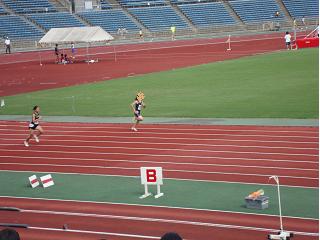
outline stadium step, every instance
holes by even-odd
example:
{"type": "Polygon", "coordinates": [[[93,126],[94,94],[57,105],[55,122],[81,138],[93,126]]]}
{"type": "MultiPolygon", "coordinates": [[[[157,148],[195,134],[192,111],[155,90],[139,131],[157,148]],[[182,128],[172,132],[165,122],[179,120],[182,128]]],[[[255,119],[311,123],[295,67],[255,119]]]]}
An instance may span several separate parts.
{"type": "Polygon", "coordinates": [[[288,20],[293,20],[289,12],[285,6],[282,0],[276,0],[276,1],[278,4],[280,8],[281,12],[283,12],[285,16],[288,20]]]}
{"type": "Polygon", "coordinates": [[[236,22],[238,24],[244,27],[245,27],[245,23],[242,21],[240,17],[235,11],[230,4],[229,1],[223,0],[222,3],[223,3],[225,8],[228,12],[233,18],[236,22]]]}
{"type": "Polygon", "coordinates": [[[177,14],[179,16],[188,24],[189,28],[193,30],[194,31],[198,30],[197,29],[190,19],[180,10],[179,9],[176,5],[172,4],[170,0],[166,0],[166,1],[173,9],[177,14]]]}
{"type": "Polygon", "coordinates": [[[61,12],[69,11],[70,7],[70,3],[66,2],[68,1],[60,0],[48,0],[57,10],[58,11],[63,11],[61,12]]]}
{"type": "Polygon", "coordinates": [[[0,0],[0,6],[2,6],[6,11],[7,12],[10,14],[14,14],[14,11],[10,8],[4,3],[0,0]]]}
{"type": "Polygon", "coordinates": [[[144,26],[142,22],[137,19],[136,17],[129,13],[129,12],[125,7],[121,6],[119,2],[116,0],[109,0],[109,2],[112,6],[113,8],[117,9],[121,8],[126,15],[138,26],[138,28],[142,29],[143,32],[150,34],[150,31],[144,26]]]}

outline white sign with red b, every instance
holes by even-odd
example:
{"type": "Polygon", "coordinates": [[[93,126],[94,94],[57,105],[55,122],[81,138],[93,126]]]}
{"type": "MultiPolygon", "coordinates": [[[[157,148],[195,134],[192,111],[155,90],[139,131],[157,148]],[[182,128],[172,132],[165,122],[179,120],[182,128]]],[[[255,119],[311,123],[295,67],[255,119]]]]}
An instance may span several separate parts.
{"type": "Polygon", "coordinates": [[[148,190],[148,185],[157,185],[157,193],[154,198],[158,198],[164,195],[162,192],[161,194],[160,185],[163,185],[163,178],[162,171],[162,167],[141,167],[140,169],[141,183],[145,188],[145,194],[139,197],[142,199],[152,195],[148,190]]]}

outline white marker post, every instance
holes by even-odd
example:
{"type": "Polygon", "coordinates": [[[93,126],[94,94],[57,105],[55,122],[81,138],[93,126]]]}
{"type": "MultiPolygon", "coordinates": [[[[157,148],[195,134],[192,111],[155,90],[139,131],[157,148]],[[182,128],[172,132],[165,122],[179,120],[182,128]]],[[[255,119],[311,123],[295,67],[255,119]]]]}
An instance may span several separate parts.
{"type": "Polygon", "coordinates": [[[228,36],[227,44],[228,42],[228,46],[227,51],[230,51],[231,49],[231,35],[228,36]]]}
{"type": "Polygon", "coordinates": [[[141,184],[144,185],[145,191],[145,192],[141,197],[140,195],[140,199],[143,199],[147,197],[152,195],[148,190],[148,185],[157,185],[157,193],[154,198],[158,198],[164,195],[164,193],[161,193],[160,185],[163,185],[163,178],[162,171],[162,167],[142,167],[140,168],[141,184]]]}
{"type": "Polygon", "coordinates": [[[267,239],[272,240],[290,240],[291,237],[293,237],[293,234],[284,230],[283,228],[282,213],[281,203],[280,192],[280,184],[278,176],[270,176],[269,178],[269,182],[272,178],[276,183],[277,184],[278,200],[279,207],[280,225],[280,232],[277,234],[269,234],[267,239]]]}

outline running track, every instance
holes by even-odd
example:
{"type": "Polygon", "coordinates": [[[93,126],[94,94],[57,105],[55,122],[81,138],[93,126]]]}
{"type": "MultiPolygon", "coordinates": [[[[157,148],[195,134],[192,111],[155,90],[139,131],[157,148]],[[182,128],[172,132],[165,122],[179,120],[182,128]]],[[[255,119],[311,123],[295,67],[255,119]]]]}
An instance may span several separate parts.
{"type": "MultiPolygon", "coordinates": [[[[27,134],[25,122],[1,121],[0,126],[0,157],[1,169],[19,171],[65,172],[115,175],[138,176],[140,166],[163,166],[165,178],[254,183],[267,183],[266,179],[271,175],[279,175],[283,185],[308,187],[318,187],[318,128],[308,127],[268,127],[246,126],[201,126],[179,125],[144,125],[140,132],[136,133],[129,131],[129,126],[124,124],[44,123],[45,133],[40,144],[31,143],[31,148],[25,148],[22,143],[27,134]]],[[[5,215],[1,214],[0,221],[9,221],[27,223],[36,228],[20,231],[26,239],[62,239],[77,239],[81,234],[81,239],[157,239],[166,231],[173,229],[179,232],[187,239],[211,239],[232,240],[237,233],[237,240],[251,240],[265,239],[267,233],[278,228],[278,219],[270,216],[207,211],[136,206],[73,202],[8,198],[1,197],[0,205],[20,207],[22,212],[11,212],[5,215]],[[62,223],[68,223],[72,232],[61,231],[62,223]],[[39,234],[39,238],[34,237],[39,234]]],[[[318,221],[309,219],[286,218],[285,223],[289,230],[300,232],[294,239],[319,239],[308,234],[318,232],[318,221]]]]}
{"type": "MultiPolygon", "coordinates": [[[[55,65],[52,51],[35,52],[23,53],[17,53],[10,55],[0,55],[0,70],[1,74],[0,85],[0,96],[5,96],[45,89],[55,88],[69,86],[79,84],[149,73],[162,71],[191,66],[212,62],[238,58],[263,53],[280,50],[284,48],[282,34],[271,34],[244,36],[236,36],[232,37],[232,51],[226,51],[227,47],[226,38],[184,40],[168,42],[153,42],[137,44],[108,46],[104,47],[100,47],[89,49],[93,59],[99,58],[100,62],[96,64],[86,64],[82,62],[68,65],[55,65]],[[39,55],[41,57],[43,65],[39,65],[39,55]]],[[[77,53],[77,59],[84,59],[85,49],[79,49],[77,53]]]]}

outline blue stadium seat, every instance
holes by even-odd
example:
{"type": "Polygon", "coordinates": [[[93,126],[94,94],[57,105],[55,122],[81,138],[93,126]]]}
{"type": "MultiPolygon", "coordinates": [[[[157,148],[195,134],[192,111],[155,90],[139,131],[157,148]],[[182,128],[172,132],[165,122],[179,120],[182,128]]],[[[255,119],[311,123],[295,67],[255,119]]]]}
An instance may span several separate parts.
{"type": "Polygon", "coordinates": [[[96,26],[100,26],[108,32],[112,32],[113,33],[117,32],[119,28],[125,28],[129,31],[138,31],[139,29],[137,25],[120,9],[112,9],[112,10],[90,11],[79,13],[79,16],[83,17],[85,19],[92,25],[96,26]]]}
{"type": "Polygon", "coordinates": [[[296,18],[309,17],[315,17],[319,16],[319,1],[317,0],[283,0],[284,3],[291,16],[296,18]]]}
{"type": "Polygon", "coordinates": [[[133,8],[129,8],[128,11],[132,14],[144,24],[148,29],[152,31],[163,30],[169,30],[170,26],[174,26],[178,29],[184,29],[188,28],[188,26],[186,22],[169,6],[161,6],[159,7],[153,7],[133,8]]]}
{"type": "Polygon", "coordinates": [[[260,22],[274,19],[275,12],[278,11],[280,12],[280,17],[279,15],[278,19],[284,19],[285,17],[283,13],[281,11],[278,5],[275,1],[276,0],[236,0],[232,1],[229,1],[231,5],[236,12],[244,22],[260,22]]]}
{"type": "Polygon", "coordinates": [[[0,14],[6,14],[7,13],[5,9],[0,5],[0,14]]]}
{"type": "Polygon", "coordinates": [[[47,30],[49,30],[52,28],[73,27],[78,27],[85,26],[83,23],[78,20],[75,16],[68,12],[56,12],[52,13],[46,13],[28,14],[27,16],[38,24],[40,25],[47,30]]]}
{"type": "Polygon", "coordinates": [[[52,12],[56,11],[56,10],[52,4],[47,0],[20,0],[16,1],[10,0],[2,0],[3,2],[4,3],[14,11],[17,13],[25,13],[44,12],[52,12]]]}
{"type": "Polygon", "coordinates": [[[100,1],[101,7],[101,9],[105,10],[106,9],[111,9],[112,7],[108,1],[106,0],[102,0],[100,1]]]}
{"type": "Polygon", "coordinates": [[[203,26],[216,25],[220,25],[235,24],[235,20],[233,19],[225,8],[222,2],[212,2],[210,3],[187,4],[179,5],[179,7],[181,10],[195,25],[199,27],[203,26]]]}
{"type": "Polygon", "coordinates": [[[134,7],[153,6],[162,5],[166,5],[166,4],[165,0],[119,0],[119,2],[122,6],[127,7],[134,7]]]}
{"type": "Polygon", "coordinates": [[[1,15],[0,18],[0,33],[3,35],[7,36],[12,39],[37,39],[41,38],[44,34],[44,32],[43,32],[30,23],[25,21],[24,19],[19,16],[13,15],[1,15]]]}

